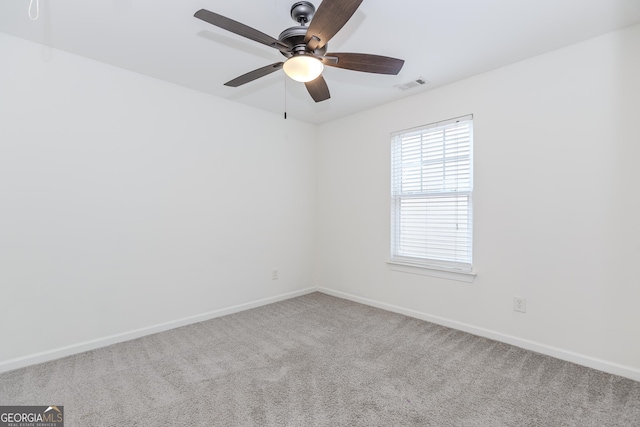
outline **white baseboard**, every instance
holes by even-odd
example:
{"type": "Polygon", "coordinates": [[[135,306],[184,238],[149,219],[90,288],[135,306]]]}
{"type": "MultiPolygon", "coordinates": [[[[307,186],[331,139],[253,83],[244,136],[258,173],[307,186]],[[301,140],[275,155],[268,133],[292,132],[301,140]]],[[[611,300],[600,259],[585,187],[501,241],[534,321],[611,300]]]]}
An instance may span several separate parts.
{"type": "Polygon", "coordinates": [[[466,332],[479,336],[502,342],[560,359],[612,374],[628,378],[640,382],[640,369],[623,365],[543,344],[457,321],[393,305],[330,289],[319,287],[317,291],[333,296],[341,298],[419,319],[466,332]]]}
{"type": "Polygon", "coordinates": [[[227,315],[319,291],[326,294],[434,323],[505,343],[567,361],[631,379],[640,382],[640,369],[618,364],[604,360],[501,333],[491,330],[433,315],[322,287],[305,289],[209,312],[143,328],[59,348],[48,351],[0,362],[0,373],[72,355],[180,327],[227,315]]]}
{"type": "Polygon", "coordinates": [[[113,335],[58,348],[52,350],[0,362],[0,373],[9,371],[32,365],[49,361],[130,340],[184,326],[258,307],[319,291],[316,287],[301,290],[254,301],[197,315],[113,335]]]}

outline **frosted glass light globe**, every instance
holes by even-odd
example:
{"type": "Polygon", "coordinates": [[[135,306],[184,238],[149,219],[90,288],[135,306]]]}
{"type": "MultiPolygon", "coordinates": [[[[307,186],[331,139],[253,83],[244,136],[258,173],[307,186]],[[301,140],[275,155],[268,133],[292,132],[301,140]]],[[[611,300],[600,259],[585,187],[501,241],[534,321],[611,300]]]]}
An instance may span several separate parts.
{"type": "Polygon", "coordinates": [[[321,61],[309,55],[297,55],[288,59],[283,66],[284,72],[291,78],[299,82],[308,82],[314,80],[322,73],[324,66],[321,61]]]}

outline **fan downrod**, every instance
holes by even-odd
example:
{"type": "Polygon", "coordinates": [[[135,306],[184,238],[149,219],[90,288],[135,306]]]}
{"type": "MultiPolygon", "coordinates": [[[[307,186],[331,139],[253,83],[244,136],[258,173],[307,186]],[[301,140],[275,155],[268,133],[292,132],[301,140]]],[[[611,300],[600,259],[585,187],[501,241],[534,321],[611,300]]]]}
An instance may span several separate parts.
{"type": "Polygon", "coordinates": [[[315,6],[311,3],[307,1],[298,1],[291,6],[291,17],[300,25],[285,29],[279,36],[278,40],[291,47],[289,52],[281,51],[282,55],[289,58],[296,54],[302,54],[306,53],[318,56],[324,56],[329,46],[325,44],[322,48],[311,51],[308,49],[304,40],[308,29],[305,25],[309,23],[315,14],[315,6]]]}

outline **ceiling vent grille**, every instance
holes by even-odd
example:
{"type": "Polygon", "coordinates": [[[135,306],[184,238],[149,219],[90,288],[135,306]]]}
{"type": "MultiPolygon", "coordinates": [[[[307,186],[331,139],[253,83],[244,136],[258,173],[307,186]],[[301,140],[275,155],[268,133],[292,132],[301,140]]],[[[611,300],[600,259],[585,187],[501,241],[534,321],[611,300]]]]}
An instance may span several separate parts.
{"type": "Polygon", "coordinates": [[[423,85],[427,85],[429,83],[425,78],[421,77],[416,78],[416,79],[406,83],[400,84],[393,86],[395,87],[402,91],[404,91],[418,87],[423,85]]]}

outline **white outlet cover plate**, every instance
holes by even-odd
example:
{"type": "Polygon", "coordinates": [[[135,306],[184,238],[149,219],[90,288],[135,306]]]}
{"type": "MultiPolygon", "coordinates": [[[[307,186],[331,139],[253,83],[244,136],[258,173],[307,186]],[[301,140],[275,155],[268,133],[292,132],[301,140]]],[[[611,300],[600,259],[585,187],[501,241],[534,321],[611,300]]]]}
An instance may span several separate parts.
{"type": "Polygon", "coordinates": [[[514,297],[514,311],[523,312],[521,313],[526,313],[526,299],[524,298],[518,297],[514,297]]]}

